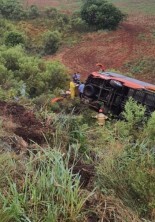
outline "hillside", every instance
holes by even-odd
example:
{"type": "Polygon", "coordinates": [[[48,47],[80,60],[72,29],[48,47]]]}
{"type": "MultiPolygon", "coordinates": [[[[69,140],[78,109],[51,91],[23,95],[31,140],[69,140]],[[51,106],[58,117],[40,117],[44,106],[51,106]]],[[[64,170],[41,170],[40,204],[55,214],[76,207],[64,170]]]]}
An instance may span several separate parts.
{"type": "Polygon", "coordinates": [[[155,84],[155,2],[151,0],[108,0],[129,15],[119,25],[116,29],[97,30],[97,26],[93,27],[82,20],[79,10],[82,4],[83,0],[0,0],[0,124],[1,128],[0,133],[0,222],[155,222],[155,122],[155,90],[153,86],[145,88],[133,80],[131,84],[128,77],[124,82],[119,80],[120,76],[113,80],[110,74],[100,75],[101,79],[94,77],[85,88],[91,89],[88,94],[79,92],[78,85],[71,82],[71,75],[77,71],[81,73],[82,80],[97,68],[95,63],[102,63],[108,70],[120,72],[126,75],[155,84]],[[66,93],[71,85],[70,94],[66,93]],[[93,103],[93,109],[88,103],[93,103]],[[75,89],[75,95],[71,94],[75,89]]]}
{"type": "MultiPolygon", "coordinates": [[[[154,34],[155,26],[155,10],[154,1],[110,1],[114,3],[127,13],[128,11],[128,17],[126,21],[119,27],[117,31],[100,31],[97,33],[92,33],[84,34],[80,36],[80,42],[76,44],[71,47],[64,47],[58,52],[56,56],[50,58],[48,57],[49,60],[58,59],[70,68],[72,73],[77,70],[81,72],[85,79],[86,75],[95,69],[95,64],[99,62],[104,64],[108,69],[113,69],[118,70],[124,73],[128,72],[133,74],[136,78],[150,82],[155,83],[155,77],[154,79],[155,72],[154,68],[155,60],[154,62],[155,50],[155,38],[154,34]]],[[[67,0],[68,4],[64,6],[66,10],[72,8],[72,3],[67,0]]],[[[55,1],[52,6],[59,4],[61,4],[61,1],[55,1]]],[[[73,8],[74,11],[74,5],[73,8]]]]}
{"type": "MultiPolygon", "coordinates": [[[[64,46],[58,51],[56,55],[46,58],[49,60],[58,59],[68,67],[70,68],[70,73],[74,72],[78,70],[83,74],[84,79],[89,73],[95,69],[95,63],[101,63],[105,65],[107,69],[117,70],[123,73],[130,73],[137,78],[141,80],[146,80],[146,81],[155,83],[154,81],[155,72],[154,68],[155,60],[154,62],[155,50],[155,37],[154,33],[155,27],[155,2],[151,0],[149,1],[122,1],[113,0],[109,1],[113,3],[121,9],[128,14],[127,20],[121,24],[117,31],[100,31],[97,33],[93,32],[88,33],[84,33],[78,36],[78,40],[73,36],[71,40],[74,43],[69,46],[64,46]]],[[[56,7],[61,10],[70,14],[75,10],[79,9],[81,2],[80,0],[70,1],[71,0],[65,1],[60,0],[54,1],[41,1],[30,0],[32,1],[27,1],[27,5],[36,4],[41,8],[50,5],[48,6],[56,7]]],[[[33,28],[31,33],[33,36],[33,28]]]]}

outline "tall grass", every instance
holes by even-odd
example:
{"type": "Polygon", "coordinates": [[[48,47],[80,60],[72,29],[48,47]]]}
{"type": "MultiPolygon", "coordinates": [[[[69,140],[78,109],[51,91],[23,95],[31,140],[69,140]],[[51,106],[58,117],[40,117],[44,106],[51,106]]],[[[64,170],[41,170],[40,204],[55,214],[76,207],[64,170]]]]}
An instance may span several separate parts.
{"type": "MultiPolygon", "coordinates": [[[[110,123],[111,127],[110,134],[111,139],[109,138],[106,144],[100,148],[96,149],[96,155],[98,155],[97,178],[97,184],[104,194],[113,194],[121,199],[125,204],[138,212],[140,217],[149,217],[153,222],[155,219],[154,209],[155,203],[155,190],[154,186],[155,182],[155,174],[154,145],[154,112],[148,120],[144,117],[145,109],[131,100],[130,99],[125,108],[123,115],[125,119],[123,121],[119,121],[114,124],[110,123]]],[[[104,132],[106,136],[107,130],[105,127],[104,132]]]]}
{"type": "Polygon", "coordinates": [[[14,171],[12,172],[6,170],[4,174],[1,179],[5,178],[5,189],[2,183],[0,184],[1,220],[5,222],[14,221],[19,221],[30,222],[34,221],[38,222],[40,221],[44,222],[69,221],[76,221],[80,220],[82,213],[82,208],[85,202],[90,196],[85,194],[80,188],[80,178],[78,174],[73,174],[73,165],[69,168],[69,155],[65,156],[59,151],[55,149],[49,149],[43,150],[43,149],[35,154],[32,151],[27,158],[15,160],[12,156],[8,156],[7,163],[10,167],[13,162],[14,164],[14,171]],[[19,176],[18,171],[21,171],[19,176]]]}

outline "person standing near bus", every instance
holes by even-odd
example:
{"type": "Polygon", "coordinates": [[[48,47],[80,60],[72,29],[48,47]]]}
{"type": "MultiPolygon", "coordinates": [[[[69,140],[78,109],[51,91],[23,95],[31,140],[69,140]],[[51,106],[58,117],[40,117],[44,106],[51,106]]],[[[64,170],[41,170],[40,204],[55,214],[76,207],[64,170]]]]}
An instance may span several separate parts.
{"type": "Polygon", "coordinates": [[[71,92],[70,96],[71,94],[71,99],[74,99],[75,97],[75,88],[76,86],[73,80],[71,80],[70,83],[70,94],[71,92]]]}
{"type": "Polygon", "coordinates": [[[78,88],[79,93],[79,97],[82,98],[84,90],[85,85],[82,81],[78,88]]]}
{"type": "Polygon", "coordinates": [[[97,63],[96,66],[99,67],[99,73],[105,72],[106,69],[105,66],[99,63],[97,63]]]}

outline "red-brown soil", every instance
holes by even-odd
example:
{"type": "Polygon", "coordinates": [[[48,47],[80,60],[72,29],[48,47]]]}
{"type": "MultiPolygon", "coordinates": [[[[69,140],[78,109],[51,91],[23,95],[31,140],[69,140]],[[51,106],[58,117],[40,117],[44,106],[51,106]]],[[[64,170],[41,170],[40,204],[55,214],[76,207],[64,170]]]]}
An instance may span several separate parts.
{"type": "Polygon", "coordinates": [[[31,110],[27,110],[21,105],[14,103],[7,103],[3,101],[0,101],[0,114],[2,121],[3,119],[3,124],[5,128],[11,128],[7,123],[8,119],[11,125],[16,124],[16,126],[12,127],[12,132],[16,135],[21,137],[28,143],[32,141],[36,143],[41,144],[44,142],[44,138],[43,134],[45,131],[46,130],[42,123],[39,121],[31,110]]]}
{"type": "MultiPolygon", "coordinates": [[[[59,52],[54,56],[48,57],[49,60],[58,59],[70,68],[71,72],[80,71],[83,75],[85,77],[92,71],[96,70],[95,63],[101,63],[105,65],[107,69],[112,69],[119,70],[123,72],[127,72],[123,65],[128,62],[137,59],[141,60],[144,57],[155,57],[155,38],[153,34],[153,30],[155,29],[155,16],[141,16],[143,15],[135,16],[133,15],[128,18],[116,31],[103,31],[92,33],[85,34],[80,43],[70,48],[66,48],[59,52]]],[[[145,81],[153,81],[155,84],[155,79],[151,79],[149,75],[145,77],[145,81]]]]}

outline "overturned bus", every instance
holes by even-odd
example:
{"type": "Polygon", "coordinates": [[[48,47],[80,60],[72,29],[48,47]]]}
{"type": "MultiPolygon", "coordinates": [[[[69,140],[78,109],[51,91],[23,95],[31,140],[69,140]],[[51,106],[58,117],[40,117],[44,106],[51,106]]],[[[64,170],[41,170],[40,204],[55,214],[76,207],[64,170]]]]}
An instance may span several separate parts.
{"type": "Polygon", "coordinates": [[[129,98],[130,97],[131,97],[140,104],[146,106],[146,114],[149,114],[148,115],[154,111],[155,111],[155,85],[151,84],[132,78],[117,73],[111,72],[92,72],[88,77],[85,84],[84,93],[84,98],[89,104],[91,106],[98,110],[98,109],[102,108],[104,113],[106,114],[110,112],[111,113],[118,116],[124,109],[126,103],[129,98]]]}

